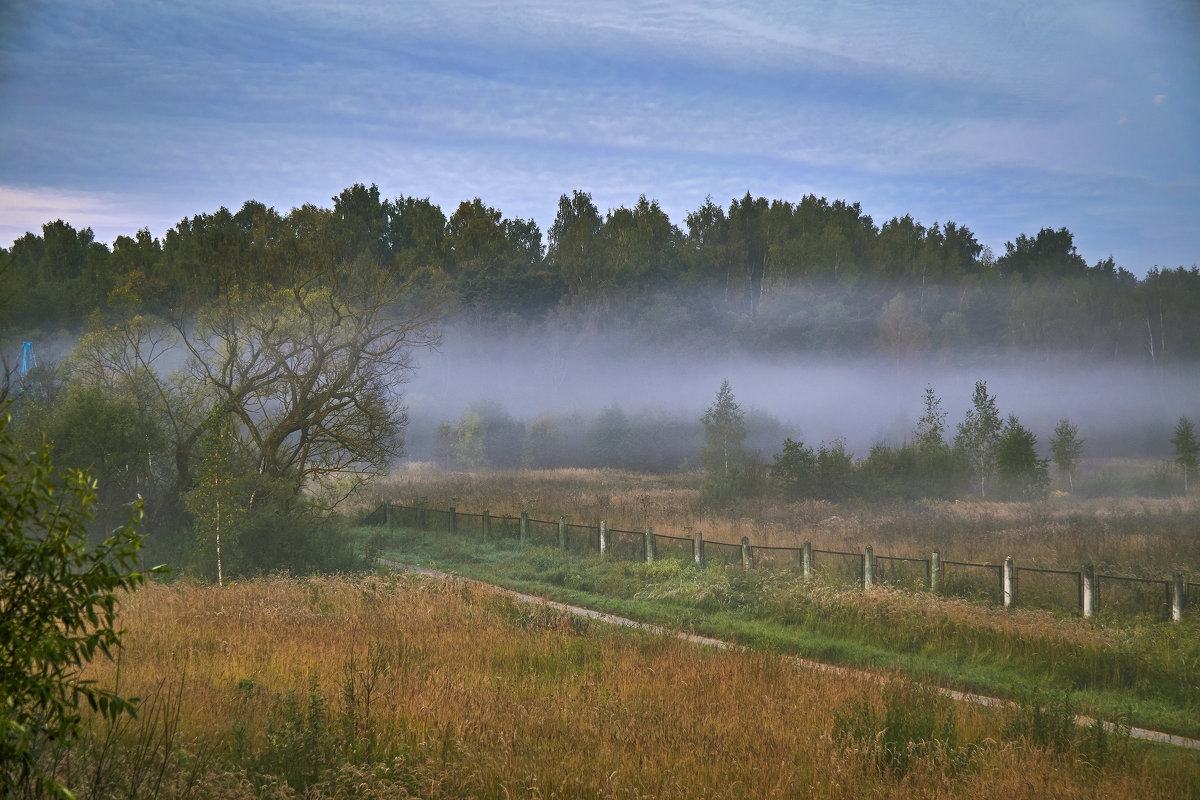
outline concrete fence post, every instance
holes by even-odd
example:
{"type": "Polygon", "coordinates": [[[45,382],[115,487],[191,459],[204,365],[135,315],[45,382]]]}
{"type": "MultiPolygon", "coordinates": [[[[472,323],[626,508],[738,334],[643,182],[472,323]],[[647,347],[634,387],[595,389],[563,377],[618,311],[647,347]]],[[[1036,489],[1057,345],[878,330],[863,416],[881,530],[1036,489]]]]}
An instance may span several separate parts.
{"type": "Polygon", "coordinates": [[[802,577],[805,582],[811,581],[813,569],[812,552],[812,546],[811,541],[806,540],[803,544],[801,552],[802,570],[802,577]]]}
{"type": "Polygon", "coordinates": [[[560,517],[558,524],[558,541],[560,549],[566,549],[566,526],[565,517],[560,517]]]}
{"type": "Polygon", "coordinates": [[[652,527],[647,527],[644,532],[644,544],[645,562],[650,563],[654,561],[656,556],[655,549],[655,541],[652,527]]]}
{"type": "Polygon", "coordinates": [[[449,531],[452,535],[457,533],[457,527],[456,508],[452,506],[449,509],[449,531]]]}
{"type": "Polygon", "coordinates": [[[704,544],[702,532],[697,529],[694,534],[693,551],[694,562],[697,567],[704,567],[704,544]]]}
{"type": "Polygon", "coordinates": [[[602,520],[599,524],[599,552],[601,559],[605,558],[609,549],[609,539],[607,525],[606,521],[602,520]]]}
{"type": "Polygon", "coordinates": [[[1174,573],[1171,585],[1171,620],[1176,623],[1181,622],[1185,596],[1183,579],[1181,573],[1174,573]]]}
{"type": "Polygon", "coordinates": [[[929,585],[930,591],[936,594],[940,589],[942,573],[942,568],[940,551],[934,550],[931,555],[929,566],[929,585]]]}
{"type": "Polygon", "coordinates": [[[490,537],[490,511],[486,509],[482,511],[481,520],[481,528],[482,536],[486,539],[490,537]]]}
{"type": "Polygon", "coordinates": [[[749,539],[747,536],[743,536],[741,543],[742,551],[742,565],[744,570],[750,570],[752,566],[752,558],[753,554],[749,539]]]}
{"type": "Polygon", "coordinates": [[[527,541],[528,533],[528,526],[529,516],[527,511],[522,511],[520,516],[519,539],[520,544],[524,545],[527,541]]]}
{"type": "Polygon", "coordinates": [[[1084,618],[1091,618],[1094,614],[1096,610],[1096,582],[1095,569],[1093,565],[1089,564],[1084,566],[1082,573],[1081,588],[1081,610],[1084,618]]]}
{"type": "Polygon", "coordinates": [[[1003,569],[1003,605],[1005,609],[1009,609],[1016,605],[1016,591],[1015,570],[1014,559],[1010,555],[1005,558],[1003,569]]]}
{"type": "Polygon", "coordinates": [[[863,583],[864,589],[869,589],[875,584],[875,563],[872,545],[867,545],[865,549],[866,550],[863,562],[863,583]]]}

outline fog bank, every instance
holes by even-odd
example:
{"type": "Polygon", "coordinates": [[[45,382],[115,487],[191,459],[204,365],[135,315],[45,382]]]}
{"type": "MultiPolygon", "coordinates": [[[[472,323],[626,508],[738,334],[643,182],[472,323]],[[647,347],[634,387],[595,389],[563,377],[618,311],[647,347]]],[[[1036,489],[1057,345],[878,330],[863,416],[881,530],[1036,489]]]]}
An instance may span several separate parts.
{"type": "MultiPolygon", "coordinates": [[[[541,329],[527,333],[488,333],[452,325],[437,350],[418,352],[416,373],[404,388],[410,419],[409,458],[426,459],[431,431],[441,422],[456,422],[469,407],[490,401],[524,423],[539,417],[589,419],[615,405],[632,418],[651,417],[696,425],[724,379],[728,379],[744,412],[778,419],[783,433],[813,445],[842,436],[855,456],[865,456],[874,442],[900,443],[911,432],[921,411],[924,388],[932,385],[948,415],[949,437],[968,409],[976,380],[985,380],[1003,417],[1013,413],[1037,435],[1043,452],[1057,420],[1069,418],[1085,441],[1085,456],[1167,457],[1171,452],[1169,437],[1180,415],[1195,417],[1200,409],[1200,368],[1173,366],[1168,370],[1142,365],[1102,364],[1066,357],[1053,361],[957,354],[953,360],[902,361],[870,357],[794,355],[761,357],[735,349],[718,352],[699,351],[686,341],[635,341],[620,332],[559,334],[541,329]]],[[[782,442],[782,436],[773,448],[766,442],[763,455],[769,458],[782,442]]]]}

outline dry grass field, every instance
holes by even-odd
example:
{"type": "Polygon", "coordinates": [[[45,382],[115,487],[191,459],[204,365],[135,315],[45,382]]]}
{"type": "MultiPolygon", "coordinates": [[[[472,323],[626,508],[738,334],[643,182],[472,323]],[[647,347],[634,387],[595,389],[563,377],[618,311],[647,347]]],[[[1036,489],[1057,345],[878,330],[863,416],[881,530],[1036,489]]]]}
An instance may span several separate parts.
{"type": "Polygon", "coordinates": [[[1120,737],[1079,729],[1050,714],[962,706],[896,682],[876,683],[801,669],[785,657],[713,651],[664,636],[620,630],[518,602],[486,589],[417,577],[388,575],[353,578],[265,578],[220,588],[186,583],[148,586],[123,600],[121,621],[128,631],[119,665],[95,663],[86,676],[145,698],[139,720],[106,739],[104,730],[59,766],[87,796],[226,798],[517,797],[833,797],[1182,798],[1200,793],[1200,760],[1195,753],[1136,745],[1120,737]]]}

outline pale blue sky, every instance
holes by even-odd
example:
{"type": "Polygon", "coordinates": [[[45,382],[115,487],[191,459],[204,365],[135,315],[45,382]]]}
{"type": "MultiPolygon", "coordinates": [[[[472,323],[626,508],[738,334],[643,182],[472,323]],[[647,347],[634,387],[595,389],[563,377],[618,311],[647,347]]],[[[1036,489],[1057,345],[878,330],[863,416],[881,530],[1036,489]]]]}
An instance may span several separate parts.
{"type": "Polygon", "coordinates": [[[377,183],[384,195],[428,196],[447,211],[475,195],[511,216],[531,217],[548,229],[560,194],[584,188],[602,209],[634,204],[641,193],[658,200],[678,224],[709,195],[722,204],[745,193],[797,201],[806,192],[859,203],[878,222],[909,212],[925,225],[954,219],[999,253],[1017,234],[1067,226],[1089,264],[1111,254],[1131,272],[1200,263],[1200,5],[1190,0],[1105,2],[721,2],[660,0],[571,3],[552,0],[321,3],[302,0],[199,0],[189,3],[136,0],[0,0],[0,246],[56,217],[93,229],[103,242],[146,226],[157,236],[185,216],[256,199],[284,211],[307,202],[329,207],[331,195],[356,182],[377,183]]]}

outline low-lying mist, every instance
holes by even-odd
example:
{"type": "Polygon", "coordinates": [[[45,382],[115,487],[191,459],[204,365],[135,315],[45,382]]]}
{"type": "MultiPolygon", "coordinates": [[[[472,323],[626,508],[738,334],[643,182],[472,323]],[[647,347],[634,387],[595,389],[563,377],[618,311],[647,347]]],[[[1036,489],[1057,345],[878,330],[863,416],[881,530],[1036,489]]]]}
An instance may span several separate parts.
{"type": "Polygon", "coordinates": [[[1065,417],[1078,427],[1086,458],[1115,457],[1161,458],[1171,455],[1170,435],[1179,417],[1196,415],[1200,390],[1200,368],[1192,365],[1163,367],[1089,361],[1085,359],[956,354],[952,359],[909,359],[801,354],[760,356],[735,348],[712,352],[685,340],[637,340],[622,331],[589,330],[566,333],[545,327],[520,332],[481,329],[477,326],[449,325],[439,349],[417,353],[417,370],[404,392],[410,420],[407,457],[413,460],[429,459],[436,425],[456,422],[470,409],[502,414],[526,425],[539,418],[553,419],[568,438],[578,426],[593,426],[602,413],[618,408],[631,424],[661,430],[673,441],[670,451],[693,455],[702,443],[701,415],[712,402],[723,379],[728,379],[750,427],[749,445],[769,461],[787,435],[811,445],[843,438],[849,451],[862,458],[877,441],[895,445],[909,437],[921,412],[925,386],[932,386],[947,414],[948,439],[969,408],[975,382],[984,379],[1003,417],[1014,414],[1037,435],[1044,456],[1054,424],[1065,417]]]}

